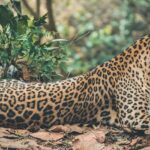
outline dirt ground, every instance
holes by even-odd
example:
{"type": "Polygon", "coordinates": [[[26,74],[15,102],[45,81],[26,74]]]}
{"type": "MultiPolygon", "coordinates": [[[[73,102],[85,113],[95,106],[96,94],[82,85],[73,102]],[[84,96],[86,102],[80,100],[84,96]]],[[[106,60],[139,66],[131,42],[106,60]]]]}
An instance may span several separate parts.
{"type": "Polygon", "coordinates": [[[59,126],[54,126],[48,130],[44,130],[42,129],[37,132],[33,133],[26,130],[19,130],[7,128],[0,128],[0,149],[3,150],[140,150],[150,150],[150,136],[149,132],[147,135],[141,133],[139,134],[133,134],[125,133],[124,131],[111,127],[100,127],[94,128],[84,127],[80,127],[76,125],[67,125],[63,126],[61,125],[57,125],[59,126]]]}

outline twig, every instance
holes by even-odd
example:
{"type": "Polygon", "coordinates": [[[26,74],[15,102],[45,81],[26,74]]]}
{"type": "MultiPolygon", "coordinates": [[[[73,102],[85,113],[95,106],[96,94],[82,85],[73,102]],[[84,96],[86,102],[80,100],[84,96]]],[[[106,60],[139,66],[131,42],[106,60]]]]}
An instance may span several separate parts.
{"type": "Polygon", "coordinates": [[[18,15],[21,15],[21,10],[18,9],[14,3],[14,2],[15,1],[11,0],[10,1],[12,5],[12,6],[18,15]]]}
{"type": "Polygon", "coordinates": [[[95,30],[89,30],[87,31],[86,31],[83,33],[79,35],[78,33],[68,41],[70,41],[70,44],[74,44],[73,43],[78,41],[83,38],[88,36],[95,30]]]}

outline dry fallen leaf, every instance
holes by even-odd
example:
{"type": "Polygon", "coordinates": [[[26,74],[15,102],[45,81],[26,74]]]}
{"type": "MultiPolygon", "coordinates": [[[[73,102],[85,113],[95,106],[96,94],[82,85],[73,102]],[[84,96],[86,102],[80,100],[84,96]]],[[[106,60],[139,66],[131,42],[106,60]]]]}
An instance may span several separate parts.
{"type": "Polygon", "coordinates": [[[130,145],[133,146],[137,144],[137,143],[141,141],[141,138],[139,137],[135,139],[132,139],[130,145]]]}
{"type": "Polygon", "coordinates": [[[44,131],[40,131],[35,133],[30,134],[32,137],[40,139],[46,141],[50,140],[51,141],[55,141],[60,139],[64,137],[64,134],[62,133],[51,133],[44,131]]]}
{"type": "Polygon", "coordinates": [[[150,130],[146,130],[144,133],[147,135],[150,135],[150,130]]]}
{"type": "Polygon", "coordinates": [[[143,148],[140,150],[150,150],[150,146],[148,147],[143,148]]]}
{"type": "Polygon", "coordinates": [[[129,147],[134,149],[143,148],[142,150],[149,150],[150,148],[150,139],[149,135],[139,136],[141,137],[135,136],[138,138],[136,138],[124,133],[120,134],[120,132],[112,132],[111,128],[106,128],[102,126],[98,129],[87,128],[83,127],[81,128],[76,125],[67,125],[63,126],[59,125],[61,126],[54,126],[48,131],[41,129],[37,132],[35,133],[30,132],[27,130],[17,130],[9,128],[0,128],[0,149],[30,149],[45,150],[62,149],[66,149],[73,147],[73,150],[109,150],[124,149],[128,149],[129,147]],[[109,132],[111,136],[115,136],[117,137],[117,141],[108,141],[108,139],[109,134],[107,134],[106,140],[105,138],[105,134],[109,132]],[[65,132],[70,133],[64,138],[65,132]],[[73,131],[80,134],[73,134],[73,137],[72,135],[73,131]],[[131,142],[128,138],[129,136],[131,140],[131,142]]]}
{"type": "Polygon", "coordinates": [[[82,128],[76,125],[73,125],[69,126],[68,124],[68,126],[70,129],[71,134],[73,132],[80,133],[80,134],[84,132],[85,129],[82,127],[82,128]]]}
{"type": "MultiPolygon", "coordinates": [[[[38,141],[36,139],[32,138],[32,139],[29,137],[27,136],[31,134],[29,131],[25,130],[16,130],[8,128],[0,128],[0,149],[34,149],[39,150],[37,149],[44,150],[51,150],[51,147],[47,147],[42,145],[39,145],[38,141]]],[[[55,136],[50,135],[54,138],[52,139],[56,138],[56,134],[55,136]]],[[[58,138],[58,133],[57,135],[57,140],[58,138]]],[[[45,135],[44,133],[43,137],[45,135]]]]}
{"type": "Polygon", "coordinates": [[[28,139],[24,140],[16,140],[18,141],[11,139],[1,138],[0,141],[0,146],[1,148],[16,149],[27,149],[31,147],[37,147],[38,146],[36,142],[33,140],[26,140],[28,139]]]}
{"type": "Polygon", "coordinates": [[[80,149],[84,147],[88,148],[93,146],[98,143],[103,143],[105,140],[105,135],[106,133],[102,130],[93,130],[91,131],[90,131],[84,134],[76,136],[73,142],[73,149],[75,150],[80,149]]]}
{"type": "Polygon", "coordinates": [[[58,132],[67,132],[68,131],[68,127],[67,126],[59,125],[55,125],[57,126],[52,126],[49,130],[49,131],[58,132]]]}
{"type": "Polygon", "coordinates": [[[0,138],[5,137],[3,136],[8,136],[9,134],[9,133],[6,128],[0,128],[0,138]]]}
{"type": "Polygon", "coordinates": [[[18,129],[14,131],[16,132],[14,133],[22,135],[30,134],[31,132],[27,130],[19,129],[18,129]]]}
{"type": "Polygon", "coordinates": [[[85,129],[80,127],[76,125],[63,125],[65,126],[61,125],[57,125],[52,127],[49,129],[49,131],[58,132],[72,133],[73,132],[80,133],[80,134],[84,132],[85,129]]]}

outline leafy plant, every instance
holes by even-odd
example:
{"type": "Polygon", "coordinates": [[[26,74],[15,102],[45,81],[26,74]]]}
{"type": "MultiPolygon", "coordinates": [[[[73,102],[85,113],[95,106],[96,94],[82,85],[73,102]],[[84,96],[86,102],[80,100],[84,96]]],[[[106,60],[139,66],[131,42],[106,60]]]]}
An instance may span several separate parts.
{"type": "Polygon", "coordinates": [[[17,78],[21,78],[25,80],[36,80],[47,81],[56,79],[57,75],[56,71],[58,66],[65,61],[68,49],[68,41],[64,39],[54,39],[51,33],[46,31],[43,26],[46,22],[47,15],[42,16],[38,19],[30,18],[28,16],[19,14],[15,15],[14,14],[11,7],[7,5],[0,5],[0,63],[4,70],[3,74],[0,78],[12,78],[9,73],[12,66],[16,70],[18,75],[17,78]]]}

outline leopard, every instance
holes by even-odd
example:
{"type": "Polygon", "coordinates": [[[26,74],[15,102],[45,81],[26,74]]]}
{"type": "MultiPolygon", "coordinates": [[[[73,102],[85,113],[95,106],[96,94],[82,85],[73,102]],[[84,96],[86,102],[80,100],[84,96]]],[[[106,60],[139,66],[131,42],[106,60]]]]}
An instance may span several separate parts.
{"type": "Polygon", "coordinates": [[[150,35],[146,35],[136,41],[130,46],[118,55],[84,74],[69,78],[60,81],[43,83],[45,82],[26,82],[12,79],[8,80],[4,79],[0,81],[0,126],[18,129],[28,129],[32,131],[37,131],[42,128],[47,129],[55,125],[76,124],[98,125],[101,124],[119,127],[124,130],[137,131],[150,131],[150,114],[149,110],[150,104],[149,105],[150,97],[150,35]]]}

